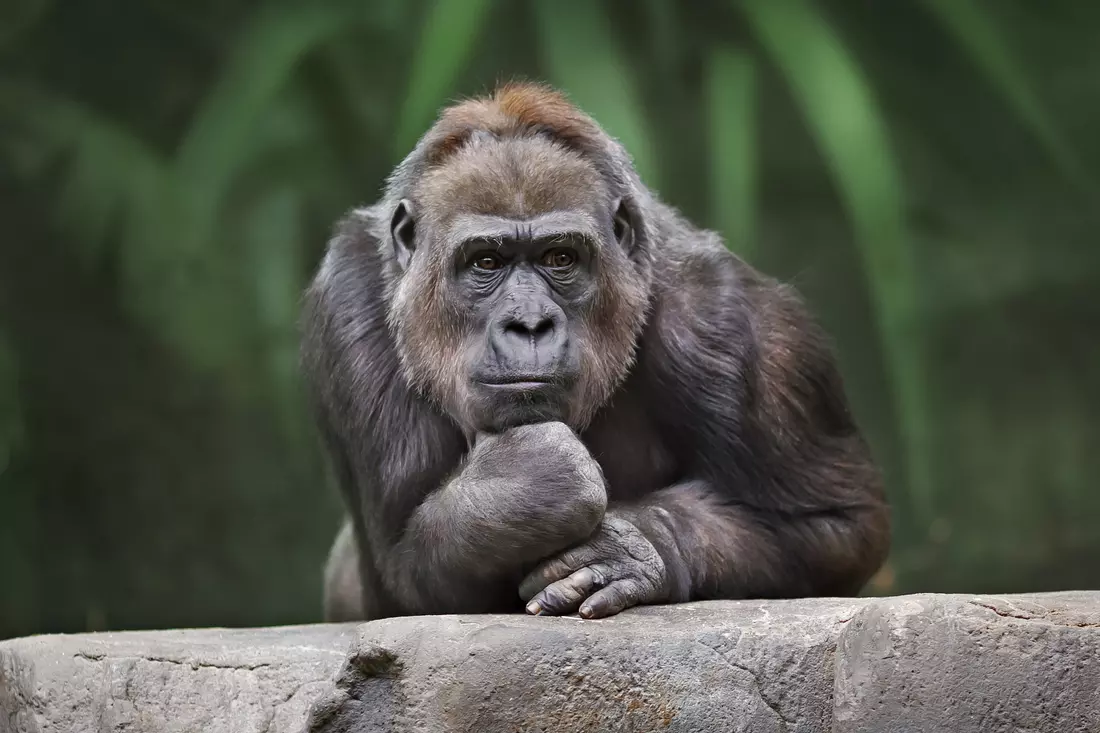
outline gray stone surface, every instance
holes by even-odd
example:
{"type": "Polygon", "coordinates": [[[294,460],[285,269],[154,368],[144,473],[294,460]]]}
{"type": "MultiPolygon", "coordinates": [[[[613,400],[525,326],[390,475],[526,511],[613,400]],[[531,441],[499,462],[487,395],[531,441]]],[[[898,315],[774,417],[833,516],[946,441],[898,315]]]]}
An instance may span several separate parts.
{"type": "Polygon", "coordinates": [[[515,616],[446,616],[392,619],[367,624],[256,630],[208,630],[36,637],[0,643],[0,731],[291,731],[337,733],[342,731],[523,733],[537,731],[877,731],[1027,732],[1100,731],[1100,591],[1002,596],[920,595],[881,599],[833,599],[701,603],[638,609],[601,621],[515,616]]]}
{"type": "Polygon", "coordinates": [[[88,731],[240,733],[301,731],[310,705],[339,668],[354,637],[354,625],[235,630],[217,629],[41,636],[0,642],[0,733],[83,733],[88,731]]]}
{"type": "Polygon", "coordinates": [[[833,654],[840,629],[864,604],[856,600],[807,600],[799,601],[699,603],[669,608],[643,608],[595,622],[571,617],[445,616],[416,620],[395,619],[363,625],[333,691],[314,709],[311,731],[466,731],[484,733],[531,731],[816,731],[828,726],[831,716],[833,654]]]}
{"type": "Polygon", "coordinates": [[[931,731],[1100,732],[1100,592],[1070,593],[1005,596],[907,596],[876,603],[851,620],[841,637],[837,652],[834,732],[879,731],[902,733],[931,731]]]}

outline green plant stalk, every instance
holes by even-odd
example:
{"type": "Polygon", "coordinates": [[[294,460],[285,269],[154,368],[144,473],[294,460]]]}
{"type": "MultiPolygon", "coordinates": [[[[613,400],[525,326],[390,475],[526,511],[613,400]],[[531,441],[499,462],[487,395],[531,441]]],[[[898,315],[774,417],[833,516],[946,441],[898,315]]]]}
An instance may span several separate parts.
{"type": "Polygon", "coordinates": [[[827,162],[853,226],[875,310],[875,316],[900,423],[913,525],[926,527],[933,513],[932,442],[933,416],[924,371],[926,360],[919,320],[919,287],[915,256],[905,234],[900,177],[889,144],[883,120],[874,103],[872,93],[843,44],[812,3],[801,0],[748,0],[738,4],[761,42],[784,75],[827,162]]]}
{"type": "Polygon", "coordinates": [[[473,53],[492,6],[492,0],[435,0],[427,12],[421,31],[407,87],[407,92],[399,113],[392,153],[395,161],[403,158],[429,126],[473,53]]]}
{"type": "Polygon", "coordinates": [[[1096,196],[1096,183],[1050,117],[1029,83],[1026,75],[999,34],[991,16],[972,0],[924,0],[924,4],[970,56],[991,83],[1012,108],[1067,177],[1090,198],[1096,196]]]}
{"type": "Polygon", "coordinates": [[[643,180],[656,188],[660,178],[650,132],[629,64],[614,42],[614,33],[600,4],[583,0],[556,0],[535,3],[534,9],[539,31],[539,44],[543,67],[548,71],[550,80],[561,88],[629,151],[636,169],[643,180]]]}
{"type": "Polygon", "coordinates": [[[360,10],[351,2],[328,2],[313,4],[269,4],[261,6],[240,37],[234,52],[217,82],[197,111],[173,161],[172,178],[177,185],[176,195],[185,202],[187,227],[179,238],[179,244],[187,250],[198,249],[213,242],[219,206],[225,199],[233,180],[247,164],[247,159],[256,151],[249,144],[257,124],[287,84],[305,55],[352,23],[360,10]]]}
{"type": "Polygon", "coordinates": [[[751,261],[754,255],[755,223],[758,164],[756,153],[756,81],[754,59],[745,51],[719,48],[711,52],[707,69],[706,93],[709,145],[711,153],[711,206],[712,218],[734,252],[751,261]]]}

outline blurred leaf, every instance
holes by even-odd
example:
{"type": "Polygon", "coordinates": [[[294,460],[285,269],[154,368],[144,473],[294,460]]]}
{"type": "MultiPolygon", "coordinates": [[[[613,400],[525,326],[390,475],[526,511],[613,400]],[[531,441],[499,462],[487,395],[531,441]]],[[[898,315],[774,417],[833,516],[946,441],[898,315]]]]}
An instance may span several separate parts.
{"type": "MultiPolygon", "coordinates": [[[[74,253],[87,264],[98,264],[107,254],[104,248],[109,227],[127,214],[139,198],[147,195],[150,187],[157,188],[163,175],[163,162],[141,140],[109,119],[75,101],[33,86],[4,81],[0,86],[0,116],[21,129],[21,146],[38,148],[36,170],[31,175],[45,171],[45,161],[65,161],[63,180],[57,196],[55,225],[72,235],[70,240],[78,246],[74,253]]],[[[26,155],[25,148],[17,154],[26,155]]]]}
{"type": "Polygon", "coordinates": [[[391,139],[392,107],[391,96],[384,87],[361,72],[370,58],[352,38],[340,38],[335,40],[320,51],[319,57],[323,75],[309,87],[316,100],[317,114],[325,116],[335,144],[359,167],[378,155],[376,139],[383,130],[387,141],[391,139]]]}
{"type": "MultiPolygon", "coordinates": [[[[237,370],[247,373],[248,334],[256,330],[247,283],[254,281],[252,272],[241,273],[243,255],[214,229],[218,209],[230,201],[228,189],[211,198],[205,227],[197,227],[194,207],[188,207],[187,194],[204,187],[201,178],[193,182],[171,170],[138,137],[77,102],[32,86],[11,82],[0,84],[0,119],[19,130],[21,147],[38,147],[36,166],[22,171],[33,178],[49,173],[55,161],[63,163],[55,206],[56,222],[80,258],[95,265],[110,257],[121,282],[116,298],[134,320],[144,325],[153,337],[199,369],[220,371],[229,380],[237,370]]],[[[265,148],[305,144],[315,122],[289,105],[236,144],[238,170],[227,171],[226,189],[232,180],[247,177],[246,165],[265,148]]],[[[4,150],[25,157],[26,152],[4,150]]],[[[241,380],[233,384],[241,394],[241,380]]]]}
{"type": "Polygon", "coordinates": [[[301,285],[298,278],[302,268],[299,246],[302,234],[302,202],[300,192],[289,183],[283,183],[258,198],[247,210],[242,222],[242,232],[248,263],[247,268],[253,276],[254,298],[261,331],[267,333],[279,333],[281,328],[292,327],[296,319],[301,285]]]}
{"type": "Polygon", "coordinates": [[[42,574],[42,555],[28,547],[28,539],[41,536],[37,509],[40,503],[36,480],[25,468],[25,462],[17,460],[31,447],[23,421],[19,379],[19,365],[14,346],[0,329],[0,516],[5,520],[0,535],[0,583],[4,588],[18,591],[5,593],[0,620],[17,629],[33,630],[39,618],[40,600],[35,590],[39,585],[42,574]]]}
{"type": "Polygon", "coordinates": [[[20,400],[17,357],[14,349],[2,331],[0,331],[0,477],[2,477],[9,466],[13,456],[22,444],[25,437],[20,400]]]}
{"type": "Polygon", "coordinates": [[[719,49],[712,51],[708,60],[706,93],[707,99],[709,146],[711,153],[711,216],[733,250],[747,259],[752,259],[756,205],[757,167],[756,150],[756,78],[753,58],[748,53],[738,50],[719,49]]]}
{"type": "Polygon", "coordinates": [[[291,439],[300,439],[303,418],[298,409],[297,395],[284,387],[296,381],[298,366],[298,332],[296,327],[302,283],[299,275],[304,270],[301,246],[304,229],[302,220],[303,208],[301,192],[288,182],[264,192],[245,212],[241,235],[245,247],[247,267],[252,274],[251,283],[257,317],[257,333],[262,341],[259,350],[265,357],[270,386],[263,394],[274,396],[280,402],[278,406],[284,432],[291,439]]]}
{"type": "Polygon", "coordinates": [[[1032,90],[1026,75],[999,34],[992,16],[984,11],[975,0],[924,0],[924,4],[937,17],[985,74],[994,87],[1016,111],[1054,160],[1073,181],[1089,193],[1096,193],[1091,176],[1081,164],[1081,160],[1064,139],[1038,97],[1032,90]]]}
{"type": "Polygon", "coordinates": [[[276,95],[284,88],[303,56],[334,34],[347,28],[359,12],[357,3],[324,2],[311,4],[266,3],[262,5],[252,21],[236,40],[234,53],[220,79],[199,109],[176,157],[175,166],[181,193],[190,199],[193,230],[189,246],[210,242],[218,204],[224,200],[231,182],[243,167],[256,126],[265,124],[265,115],[276,95]]]}
{"type": "Polygon", "coordinates": [[[493,0],[435,0],[427,12],[417,45],[408,82],[406,95],[399,114],[394,139],[393,156],[398,160],[402,159],[431,124],[472,55],[477,44],[493,0]]]}
{"type": "Polygon", "coordinates": [[[0,6],[0,48],[2,48],[30,30],[46,13],[52,4],[51,0],[5,0],[0,6]]]}
{"type": "Polygon", "coordinates": [[[398,38],[405,38],[409,33],[408,27],[415,21],[416,15],[422,8],[404,0],[373,0],[368,4],[364,4],[364,10],[369,7],[369,12],[365,12],[365,18],[371,26],[385,33],[391,34],[398,38]]]}
{"type": "Polygon", "coordinates": [[[72,100],[24,85],[7,84],[0,86],[0,115],[28,129],[32,143],[41,147],[47,157],[65,162],[55,205],[56,223],[67,235],[66,240],[76,245],[75,253],[88,264],[96,264],[109,257],[117,264],[122,286],[117,297],[135,321],[146,326],[151,334],[194,364],[209,368],[225,362],[226,344],[232,345],[237,340],[226,328],[211,328],[210,323],[229,324],[233,319],[224,312],[198,317],[219,301],[220,292],[193,278],[199,264],[193,255],[180,250],[178,234],[186,229],[187,218],[182,210],[178,187],[158,156],[137,137],[105,117],[72,100]],[[107,234],[119,236],[117,250],[106,250],[107,234]],[[196,297],[196,285],[202,288],[201,297],[196,297]]]}
{"type": "Polygon", "coordinates": [[[538,0],[534,5],[539,29],[540,52],[551,81],[565,90],[575,102],[601,124],[609,134],[617,138],[630,154],[641,177],[650,187],[659,188],[659,178],[652,139],[629,64],[613,41],[614,35],[601,4],[584,0],[538,0]]]}
{"type": "MultiPolygon", "coordinates": [[[[219,284],[202,276],[203,270],[225,266],[224,258],[202,261],[178,247],[179,233],[187,228],[188,219],[181,205],[180,189],[158,156],[133,134],[77,102],[27,85],[0,83],[0,117],[26,131],[22,142],[40,147],[45,159],[62,162],[60,186],[54,203],[55,225],[64,231],[75,255],[90,265],[98,265],[107,257],[116,263],[121,285],[117,298],[134,320],[144,325],[154,337],[200,368],[217,368],[231,360],[229,355],[240,348],[240,328],[233,328],[238,311],[230,301],[241,290],[235,282],[219,284]],[[117,241],[117,249],[107,250],[108,234],[117,241]]],[[[38,173],[50,170],[44,164],[38,173]]]]}
{"type": "Polygon", "coordinates": [[[653,34],[651,43],[654,55],[656,70],[666,80],[670,78],[681,57],[681,49],[678,36],[680,26],[674,13],[675,4],[669,0],[644,0],[644,10],[649,20],[649,24],[653,34]]]}
{"type": "Polygon", "coordinates": [[[914,500],[918,522],[930,517],[932,501],[930,441],[932,420],[924,380],[924,351],[918,329],[919,297],[915,258],[906,237],[900,176],[881,116],[856,61],[851,58],[844,45],[813,4],[804,0],[747,0],[740,5],[753,29],[782,72],[829,166],[855,230],[875,311],[905,442],[910,494],[914,500]]]}
{"type": "Polygon", "coordinates": [[[74,146],[73,157],[58,195],[57,204],[57,221],[74,236],[71,241],[82,245],[81,249],[98,260],[108,255],[106,248],[112,228],[131,214],[138,200],[162,187],[164,174],[162,161],[133,136],[111,125],[84,124],[82,128],[82,140],[74,146]]]}

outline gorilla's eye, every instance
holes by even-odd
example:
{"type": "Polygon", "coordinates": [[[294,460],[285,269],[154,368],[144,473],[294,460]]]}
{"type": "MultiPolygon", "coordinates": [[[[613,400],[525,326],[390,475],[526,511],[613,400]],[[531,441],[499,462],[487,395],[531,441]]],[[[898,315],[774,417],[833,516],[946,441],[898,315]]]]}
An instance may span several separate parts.
{"type": "Polygon", "coordinates": [[[547,252],[542,259],[542,263],[544,266],[556,269],[564,269],[572,266],[576,262],[576,257],[574,253],[565,249],[557,249],[547,252]]]}
{"type": "Polygon", "coordinates": [[[473,266],[480,270],[491,271],[499,269],[502,265],[500,258],[493,254],[489,253],[483,253],[476,256],[473,260],[473,266]]]}

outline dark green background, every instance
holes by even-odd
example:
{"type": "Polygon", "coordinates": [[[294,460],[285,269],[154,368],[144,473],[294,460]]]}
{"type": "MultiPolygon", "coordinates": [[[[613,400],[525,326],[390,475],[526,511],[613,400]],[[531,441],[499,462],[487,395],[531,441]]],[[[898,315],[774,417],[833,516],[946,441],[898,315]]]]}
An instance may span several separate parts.
{"type": "Polygon", "coordinates": [[[0,636],[89,629],[308,622],[319,619],[320,567],[341,512],[304,406],[296,366],[298,302],[334,220],[345,208],[374,200],[386,174],[449,99],[484,91],[500,78],[537,78],[559,85],[629,147],[650,186],[759,266],[798,285],[833,335],[854,406],[888,478],[896,529],[893,555],[868,592],[1043,590],[1100,587],[1100,248],[1096,231],[1100,185],[1100,4],[1075,0],[830,1],[494,0],[284,2],[253,0],[8,0],[0,5],[0,566],[0,636]]]}

